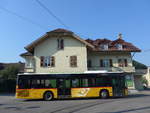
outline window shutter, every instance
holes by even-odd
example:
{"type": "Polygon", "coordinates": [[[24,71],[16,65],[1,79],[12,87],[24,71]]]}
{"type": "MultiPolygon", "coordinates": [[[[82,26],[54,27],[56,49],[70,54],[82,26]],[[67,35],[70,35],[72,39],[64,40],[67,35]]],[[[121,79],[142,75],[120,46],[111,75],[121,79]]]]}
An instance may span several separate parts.
{"type": "Polygon", "coordinates": [[[74,56],[74,66],[77,67],[77,56],[74,56]]]}
{"type": "Polygon", "coordinates": [[[44,56],[41,56],[40,59],[40,66],[43,67],[44,65],[44,56]]]}
{"type": "Polygon", "coordinates": [[[70,56],[70,66],[73,67],[77,67],[77,56],[70,56]]]}
{"type": "Polygon", "coordinates": [[[53,55],[51,58],[51,67],[55,67],[55,57],[53,55]]]}
{"type": "Polygon", "coordinates": [[[113,67],[113,63],[111,58],[109,61],[110,67],[113,67]]]}
{"type": "Polygon", "coordinates": [[[50,66],[51,61],[51,57],[49,56],[47,56],[46,59],[47,66],[50,66]]]}
{"type": "Polygon", "coordinates": [[[60,41],[61,40],[57,39],[57,48],[60,49],[60,41]]]}
{"type": "Polygon", "coordinates": [[[128,66],[127,59],[124,59],[125,67],[127,67],[128,66]]]}
{"type": "Polygon", "coordinates": [[[87,65],[88,67],[92,67],[92,61],[90,60],[88,60],[87,65]]]}
{"type": "Polygon", "coordinates": [[[64,49],[64,40],[62,38],[60,43],[61,45],[61,49],[64,49]]]}
{"type": "Polygon", "coordinates": [[[102,58],[100,61],[100,67],[104,67],[102,58]]]}

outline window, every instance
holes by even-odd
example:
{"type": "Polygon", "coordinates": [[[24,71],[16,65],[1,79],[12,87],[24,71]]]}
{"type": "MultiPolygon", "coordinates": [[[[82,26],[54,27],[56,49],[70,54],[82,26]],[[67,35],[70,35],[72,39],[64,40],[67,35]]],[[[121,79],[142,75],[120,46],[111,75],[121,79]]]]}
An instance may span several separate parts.
{"type": "Polygon", "coordinates": [[[116,44],[116,46],[118,50],[122,50],[123,48],[122,44],[116,44]]]}
{"type": "Polygon", "coordinates": [[[113,64],[112,59],[101,59],[100,62],[100,67],[113,67],[113,64]]]}
{"type": "Polygon", "coordinates": [[[18,84],[20,89],[26,89],[30,88],[30,85],[31,81],[27,79],[19,79],[18,84]]]}
{"type": "Polygon", "coordinates": [[[80,86],[80,84],[79,79],[73,79],[72,82],[72,87],[75,88],[80,86]]]}
{"type": "Polygon", "coordinates": [[[90,67],[92,67],[92,61],[90,60],[87,61],[87,66],[90,67]]]}
{"type": "Polygon", "coordinates": [[[26,68],[33,68],[33,59],[29,58],[31,59],[26,59],[26,68]]]}
{"type": "Polygon", "coordinates": [[[82,79],[82,87],[88,87],[88,79],[82,79]]]}
{"type": "Polygon", "coordinates": [[[70,67],[77,67],[77,56],[70,56],[70,67]]]}
{"type": "Polygon", "coordinates": [[[55,67],[55,57],[53,55],[52,57],[48,56],[41,56],[40,61],[41,59],[40,63],[41,67],[55,67]]]}
{"type": "Polygon", "coordinates": [[[81,81],[81,87],[95,87],[95,78],[82,78],[81,81]]]}
{"type": "Polygon", "coordinates": [[[64,49],[64,39],[57,39],[57,48],[60,50],[64,49]]]}
{"type": "Polygon", "coordinates": [[[56,88],[56,79],[46,79],[45,82],[45,87],[48,88],[56,88]]]}
{"type": "Polygon", "coordinates": [[[112,82],[111,83],[111,78],[105,77],[99,77],[101,78],[96,78],[96,86],[99,86],[97,87],[102,86],[111,86],[112,82]]]}
{"type": "Polygon", "coordinates": [[[121,67],[127,67],[128,65],[127,59],[118,59],[118,66],[121,67]]]}
{"type": "Polygon", "coordinates": [[[100,44],[100,49],[104,50],[108,50],[108,44],[102,44],[101,46],[100,44]]]}

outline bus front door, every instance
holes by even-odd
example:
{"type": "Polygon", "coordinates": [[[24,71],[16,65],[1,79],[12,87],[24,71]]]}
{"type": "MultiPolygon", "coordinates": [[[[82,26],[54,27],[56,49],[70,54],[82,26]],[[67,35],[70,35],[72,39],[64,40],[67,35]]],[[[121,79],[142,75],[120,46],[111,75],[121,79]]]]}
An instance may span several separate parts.
{"type": "Polygon", "coordinates": [[[112,79],[113,92],[113,96],[120,97],[120,96],[124,96],[125,92],[124,88],[125,90],[125,82],[123,77],[115,77],[113,78],[112,79]]]}
{"type": "Polygon", "coordinates": [[[71,89],[70,85],[71,85],[70,79],[57,79],[57,83],[58,93],[58,98],[64,98],[71,97],[71,89]]]}

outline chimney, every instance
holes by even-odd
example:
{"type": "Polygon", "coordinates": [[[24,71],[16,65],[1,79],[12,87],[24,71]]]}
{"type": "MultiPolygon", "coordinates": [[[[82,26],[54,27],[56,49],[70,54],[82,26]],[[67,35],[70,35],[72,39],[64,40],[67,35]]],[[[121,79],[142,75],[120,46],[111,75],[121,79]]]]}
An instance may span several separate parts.
{"type": "Polygon", "coordinates": [[[122,39],[122,34],[120,32],[118,35],[118,39],[122,39]]]}

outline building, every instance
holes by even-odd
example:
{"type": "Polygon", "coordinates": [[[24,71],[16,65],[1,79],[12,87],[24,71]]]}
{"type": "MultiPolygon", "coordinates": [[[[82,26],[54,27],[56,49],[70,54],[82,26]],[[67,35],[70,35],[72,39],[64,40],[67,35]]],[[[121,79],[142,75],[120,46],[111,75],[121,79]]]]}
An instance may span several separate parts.
{"type": "Polygon", "coordinates": [[[144,74],[145,79],[146,77],[147,83],[148,88],[150,88],[150,67],[148,65],[147,69],[146,74],[144,74]]]}
{"type": "Polygon", "coordinates": [[[146,67],[148,68],[143,68],[137,69],[135,70],[134,77],[135,89],[139,90],[143,90],[145,88],[143,87],[144,85],[145,84],[147,88],[150,88],[150,67],[146,67]],[[145,81],[144,83],[142,82],[145,81]],[[146,81],[146,85],[145,83],[146,81]]]}
{"type": "Polygon", "coordinates": [[[135,72],[135,69],[132,64],[132,57],[131,53],[134,52],[140,52],[141,50],[132,44],[127,42],[122,39],[122,35],[120,34],[119,33],[118,39],[114,40],[114,41],[106,39],[95,39],[97,40],[85,39],[87,40],[82,39],[72,32],[64,29],[56,29],[47,33],[30,44],[25,47],[26,51],[28,52],[24,53],[20,55],[25,59],[26,63],[25,70],[26,73],[82,73],[86,71],[99,70],[107,71],[112,72],[123,72],[127,73],[127,80],[130,88],[134,88],[133,76],[133,72],[135,72]]]}

